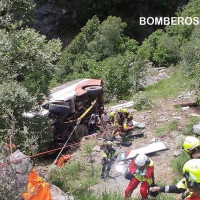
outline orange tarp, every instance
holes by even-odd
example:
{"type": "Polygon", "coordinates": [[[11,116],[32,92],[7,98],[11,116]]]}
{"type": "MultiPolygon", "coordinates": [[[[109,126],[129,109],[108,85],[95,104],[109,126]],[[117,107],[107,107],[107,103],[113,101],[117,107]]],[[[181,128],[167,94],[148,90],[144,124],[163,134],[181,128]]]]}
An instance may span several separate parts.
{"type": "Polygon", "coordinates": [[[68,160],[71,158],[71,155],[69,154],[65,155],[64,155],[59,158],[56,162],[56,165],[60,166],[58,167],[63,167],[67,161],[68,160]]]}
{"type": "Polygon", "coordinates": [[[22,194],[21,197],[22,195],[23,200],[52,200],[51,194],[50,191],[50,187],[49,183],[45,182],[43,178],[39,176],[38,175],[35,169],[33,169],[32,172],[29,173],[28,180],[27,192],[22,194]]]}

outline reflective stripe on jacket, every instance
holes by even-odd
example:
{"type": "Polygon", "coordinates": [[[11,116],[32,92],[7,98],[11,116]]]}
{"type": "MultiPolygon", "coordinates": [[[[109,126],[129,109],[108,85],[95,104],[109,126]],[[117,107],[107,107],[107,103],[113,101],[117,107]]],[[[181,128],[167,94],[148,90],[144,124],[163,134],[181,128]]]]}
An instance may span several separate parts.
{"type": "Polygon", "coordinates": [[[135,160],[133,161],[132,162],[130,165],[129,171],[133,174],[135,178],[141,182],[148,182],[148,183],[150,186],[153,182],[153,178],[154,164],[152,160],[150,158],[150,163],[146,166],[143,172],[145,172],[146,175],[144,176],[139,175],[141,174],[134,174],[136,169],[135,162],[135,160]]]}
{"type": "Polygon", "coordinates": [[[118,154],[117,154],[116,150],[112,148],[109,150],[106,148],[103,152],[103,158],[109,159],[113,159],[117,157],[118,154]]]}

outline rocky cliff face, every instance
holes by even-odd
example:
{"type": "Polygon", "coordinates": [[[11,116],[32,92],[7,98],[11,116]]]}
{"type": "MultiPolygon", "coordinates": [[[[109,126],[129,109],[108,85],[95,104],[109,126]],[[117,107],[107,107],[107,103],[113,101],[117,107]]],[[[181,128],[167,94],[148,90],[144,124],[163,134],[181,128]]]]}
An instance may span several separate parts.
{"type": "Polygon", "coordinates": [[[158,28],[163,28],[158,26],[139,26],[139,16],[147,16],[174,16],[176,11],[178,7],[186,4],[189,0],[150,0],[146,1],[142,0],[125,0],[127,1],[121,0],[34,0],[37,6],[34,12],[36,22],[33,27],[42,34],[46,35],[48,39],[56,38],[60,38],[63,43],[63,46],[66,46],[79,31],[85,25],[87,21],[95,15],[97,15],[100,19],[102,21],[108,17],[109,15],[121,17],[128,25],[126,32],[127,35],[141,41],[150,34],[158,28]]]}

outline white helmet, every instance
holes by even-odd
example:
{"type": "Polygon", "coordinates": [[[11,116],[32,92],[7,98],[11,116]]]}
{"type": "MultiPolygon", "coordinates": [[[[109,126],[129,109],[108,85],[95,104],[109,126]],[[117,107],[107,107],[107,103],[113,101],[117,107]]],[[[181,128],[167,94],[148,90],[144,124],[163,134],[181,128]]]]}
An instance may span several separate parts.
{"type": "Polygon", "coordinates": [[[147,156],[143,154],[139,154],[136,158],[135,161],[135,165],[139,167],[141,167],[145,166],[148,162],[148,160],[149,160],[147,156]]]}

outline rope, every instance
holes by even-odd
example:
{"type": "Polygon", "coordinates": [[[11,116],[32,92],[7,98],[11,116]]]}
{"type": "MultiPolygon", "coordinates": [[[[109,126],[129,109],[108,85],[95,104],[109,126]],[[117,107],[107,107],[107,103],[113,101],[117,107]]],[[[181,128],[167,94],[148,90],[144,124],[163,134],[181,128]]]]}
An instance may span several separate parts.
{"type": "Polygon", "coordinates": [[[46,175],[44,179],[46,182],[46,179],[48,175],[52,169],[56,162],[59,157],[67,144],[72,135],[77,127],[80,123],[82,118],[91,110],[95,103],[96,103],[97,99],[96,98],[94,102],[92,102],[92,105],[78,118],[77,123],[70,135],[66,142],[65,143],[63,147],[59,153],[51,166],[46,175]]]}
{"type": "MultiPolygon", "coordinates": [[[[32,158],[42,155],[56,151],[60,150],[61,149],[63,148],[61,147],[59,148],[54,149],[47,151],[41,152],[36,154],[30,155],[32,156],[27,156],[20,159],[12,160],[14,161],[7,162],[0,164],[0,168],[5,166],[8,165],[9,165],[13,163],[21,161],[28,158],[32,158]]],[[[69,144],[71,145],[66,145],[65,148],[78,145],[82,143],[83,142],[76,142],[78,143],[69,144]]]]}
{"type": "MultiPolygon", "coordinates": [[[[59,157],[66,146],[69,140],[77,127],[80,123],[82,118],[90,111],[96,102],[97,98],[88,109],[78,118],[77,123],[70,135],[64,145],[60,151],[58,155],[50,167],[47,173],[44,178],[44,180],[45,182],[49,174],[56,162],[59,157]]],[[[38,186],[34,191],[33,191],[31,196],[26,199],[27,200],[29,200],[38,190],[40,188],[41,184],[39,185],[38,186]]]]}
{"type": "MultiPolygon", "coordinates": [[[[17,159],[9,162],[5,162],[1,164],[0,163],[0,168],[13,163],[21,161],[25,159],[32,158],[42,155],[50,153],[56,151],[60,150],[64,147],[59,147],[61,148],[58,148],[46,151],[31,155],[32,156],[27,156],[20,159],[17,159]]],[[[96,99],[89,108],[77,119],[75,120],[80,120],[89,112],[96,102],[96,99]],[[84,114],[85,112],[86,114],[84,114]]],[[[83,142],[76,142],[78,143],[69,144],[71,145],[66,145],[65,148],[78,145],[82,143],[83,142]]]]}
{"type": "Polygon", "coordinates": [[[56,158],[52,164],[45,177],[44,178],[45,182],[46,180],[46,179],[48,175],[52,169],[56,162],[59,157],[67,144],[72,135],[77,127],[80,123],[81,120],[78,120],[76,125],[70,135],[62,148],[56,158]]]}

